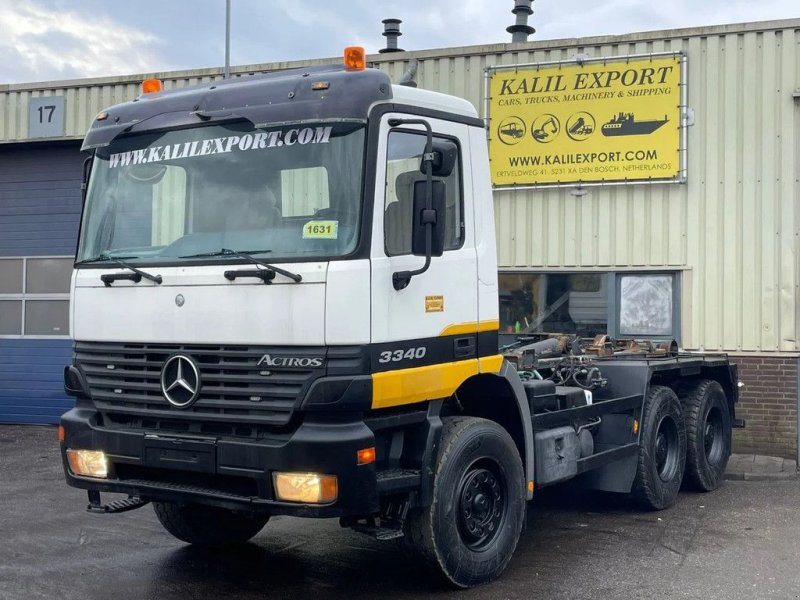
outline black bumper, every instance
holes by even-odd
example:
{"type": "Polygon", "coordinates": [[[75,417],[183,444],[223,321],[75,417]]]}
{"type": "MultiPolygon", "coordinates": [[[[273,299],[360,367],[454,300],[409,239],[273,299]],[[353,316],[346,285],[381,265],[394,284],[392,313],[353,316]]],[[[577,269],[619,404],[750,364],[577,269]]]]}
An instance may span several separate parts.
{"type": "Polygon", "coordinates": [[[201,503],[239,510],[308,517],[366,516],[378,513],[379,504],[374,464],[357,465],[357,451],[375,445],[374,433],[362,422],[305,421],[293,432],[263,439],[202,437],[189,434],[151,433],[143,431],[110,429],[99,424],[99,414],[91,408],[75,408],[62,417],[65,439],[61,449],[67,483],[73,487],[104,492],[124,493],[158,501],[201,503]],[[282,502],[275,499],[271,475],[274,471],[316,473],[336,475],[338,480],[338,500],[328,506],[282,502]],[[98,479],[76,476],[68,468],[65,452],[66,448],[103,450],[109,458],[109,479],[98,479]]]}

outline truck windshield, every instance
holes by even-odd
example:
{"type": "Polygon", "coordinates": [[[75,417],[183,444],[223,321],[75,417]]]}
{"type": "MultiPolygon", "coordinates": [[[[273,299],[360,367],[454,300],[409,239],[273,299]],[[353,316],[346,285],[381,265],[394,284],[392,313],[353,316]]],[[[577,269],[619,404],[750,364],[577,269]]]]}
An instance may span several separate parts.
{"type": "Polygon", "coordinates": [[[149,263],[230,260],[229,254],[219,252],[222,248],[255,253],[269,253],[270,262],[324,259],[348,255],[357,247],[360,218],[364,130],[361,123],[338,122],[291,125],[256,129],[248,123],[209,126],[129,136],[115,140],[109,147],[99,149],[95,155],[83,217],[77,261],[123,257],[128,262],[149,263]]]}

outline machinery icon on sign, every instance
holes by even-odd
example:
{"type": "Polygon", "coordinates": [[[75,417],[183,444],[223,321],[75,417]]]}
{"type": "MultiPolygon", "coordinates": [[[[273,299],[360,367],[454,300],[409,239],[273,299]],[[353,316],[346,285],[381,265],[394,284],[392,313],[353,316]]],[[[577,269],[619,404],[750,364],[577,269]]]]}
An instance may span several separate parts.
{"type": "Polygon", "coordinates": [[[531,132],[534,139],[540,143],[550,143],[558,136],[561,130],[561,125],[557,117],[551,114],[543,114],[536,118],[533,123],[531,132]]]}
{"type": "Polygon", "coordinates": [[[567,121],[567,135],[572,139],[576,141],[583,141],[590,137],[594,132],[596,128],[596,122],[594,117],[589,113],[581,111],[571,115],[567,121]]]}
{"type": "Polygon", "coordinates": [[[511,116],[505,119],[501,122],[498,128],[498,136],[501,142],[507,145],[516,145],[524,138],[527,128],[524,122],[518,117],[511,116]]]}

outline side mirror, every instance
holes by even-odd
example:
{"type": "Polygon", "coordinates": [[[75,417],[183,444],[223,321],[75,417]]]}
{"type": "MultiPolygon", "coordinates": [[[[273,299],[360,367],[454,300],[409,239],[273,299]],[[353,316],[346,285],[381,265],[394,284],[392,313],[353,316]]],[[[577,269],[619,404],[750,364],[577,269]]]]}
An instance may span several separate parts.
{"type": "MultiPolygon", "coordinates": [[[[432,164],[432,176],[445,178],[450,176],[455,167],[458,155],[458,146],[453,142],[448,140],[438,139],[432,140],[432,152],[434,156],[432,164]]],[[[420,171],[425,173],[425,162],[421,161],[420,171]]]]}
{"type": "Polygon", "coordinates": [[[417,181],[414,183],[413,204],[412,242],[412,254],[416,256],[427,256],[426,247],[426,224],[431,223],[431,256],[436,257],[442,256],[444,248],[445,230],[446,195],[446,183],[439,181],[432,181],[432,195],[431,210],[427,209],[426,186],[426,181],[417,181]]]}

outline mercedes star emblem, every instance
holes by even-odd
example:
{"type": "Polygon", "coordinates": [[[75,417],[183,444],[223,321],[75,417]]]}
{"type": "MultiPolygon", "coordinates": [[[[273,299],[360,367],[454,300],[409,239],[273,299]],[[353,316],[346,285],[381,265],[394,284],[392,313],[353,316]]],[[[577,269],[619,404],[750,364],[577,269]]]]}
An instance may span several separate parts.
{"type": "Polygon", "coordinates": [[[197,400],[201,387],[200,372],[194,360],[184,355],[174,355],[165,362],[161,372],[161,386],[164,397],[171,405],[177,408],[187,408],[197,400]]]}

